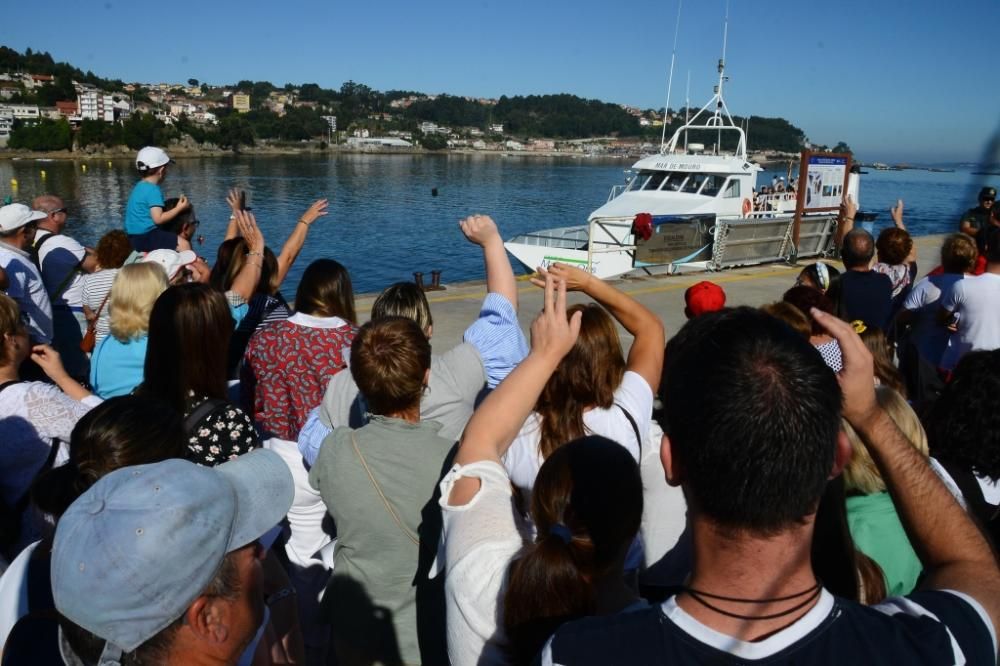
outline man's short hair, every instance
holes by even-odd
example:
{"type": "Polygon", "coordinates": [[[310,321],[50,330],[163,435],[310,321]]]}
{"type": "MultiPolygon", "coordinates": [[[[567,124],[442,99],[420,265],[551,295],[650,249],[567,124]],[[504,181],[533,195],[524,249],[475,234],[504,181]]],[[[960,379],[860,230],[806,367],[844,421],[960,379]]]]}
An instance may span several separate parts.
{"type": "Polygon", "coordinates": [[[425,333],[414,320],[403,317],[388,317],[369,321],[360,329],[352,344],[350,370],[359,390],[366,400],[372,413],[382,415],[393,415],[419,404],[423,391],[426,372],[430,368],[431,348],[425,333]]]}
{"type": "Polygon", "coordinates": [[[962,273],[971,272],[974,268],[978,252],[974,239],[963,233],[954,233],[946,237],[941,249],[941,262],[946,273],[962,273]]]}
{"type": "Polygon", "coordinates": [[[667,345],[661,394],[664,406],[663,429],[670,439],[674,463],[692,511],[724,528],[772,535],[814,513],[833,465],[840,420],[841,393],[837,380],[814,347],[780,320],[752,308],[742,307],[707,314],[689,321],[667,345]]]}
{"type": "Polygon", "coordinates": [[[841,251],[841,257],[845,267],[850,268],[865,266],[869,264],[875,253],[875,243],[872,235],[863,229],[854,228],[844,236],[841,251]]]}

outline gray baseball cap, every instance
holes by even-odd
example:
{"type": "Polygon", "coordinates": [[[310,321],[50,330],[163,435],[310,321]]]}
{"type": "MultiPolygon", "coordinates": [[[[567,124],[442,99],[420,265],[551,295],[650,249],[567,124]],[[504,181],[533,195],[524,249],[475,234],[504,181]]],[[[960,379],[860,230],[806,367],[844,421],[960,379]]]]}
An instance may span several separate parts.
{"type": "Polygon", "coordinates": [[[294,482],[285,462],[275,452],[260,449],[211,469],[178,459],[119,469],[102,478],[71,505],[57,524],[51,563],[51,582],[56,607],[66,618],[108,642],[105,653],[131,652],[179,618],[216,576],[226,554],[258,539],[283,519],[293,502],[294,482]]]}

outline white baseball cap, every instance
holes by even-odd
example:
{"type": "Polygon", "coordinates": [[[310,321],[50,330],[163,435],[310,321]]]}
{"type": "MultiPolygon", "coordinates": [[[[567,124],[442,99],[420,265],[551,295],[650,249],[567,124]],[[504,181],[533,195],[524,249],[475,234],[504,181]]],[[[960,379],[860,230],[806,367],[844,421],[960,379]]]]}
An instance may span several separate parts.
{"type": "Polygon", "coordinates": [[[34,210],[23,204],[16,203],[0,207],[0,233],[5,233],[12,232],[24,226],[30,222],[46,218],[47,214],[45,212],[34,210]]]}
{"type": "Polygon", "coordinates": [[[136,159],[136,165],[139,171],[145,171],[159,167],[174,162],[169,157],[165,151],[157,147],[148,146],[141,149],[138,153],[136,159]]]}
{"type": "Polygon", "coordinates": [[[194,262],[197,258],[196,252],[188,250],[178,252],[168,249],[158,249],[148,253],[139,261],[159,264],[164,268],[167,274],[168,280],[173,279],[181,268],[194,262]]]}

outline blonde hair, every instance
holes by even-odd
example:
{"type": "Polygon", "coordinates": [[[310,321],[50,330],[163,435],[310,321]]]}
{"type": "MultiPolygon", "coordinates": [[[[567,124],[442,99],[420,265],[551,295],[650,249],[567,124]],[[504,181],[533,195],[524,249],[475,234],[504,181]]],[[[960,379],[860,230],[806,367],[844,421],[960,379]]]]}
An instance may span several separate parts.
{"type": "Polygon", "coordinates": [[[167,274],[161,265],[151,263],[137,263],[124,266],[116,276],[110,292],[109,303],[109,323],[111,335],[120,341],[125,342],[142,337],[148,332],[150,313],[157,298],[168,286],[167,274]]]}
{"type": "MultiPolygon", "coordinates": [[[[852,450],[851,460],[844,471],[845,488],[849,492],[853,491],[865,495],[885,491],[885,484],[866,447],[856,432],[844,419],[841,425],[851,444],[852,450]]],[[[926,434],[916,414],[906,401],[898,392],[887,386],[883,385],[876,387],[876,398],[881,408],[885,410],[907,440],[924,456],[928,456],[928,443],[926,434]]]]}

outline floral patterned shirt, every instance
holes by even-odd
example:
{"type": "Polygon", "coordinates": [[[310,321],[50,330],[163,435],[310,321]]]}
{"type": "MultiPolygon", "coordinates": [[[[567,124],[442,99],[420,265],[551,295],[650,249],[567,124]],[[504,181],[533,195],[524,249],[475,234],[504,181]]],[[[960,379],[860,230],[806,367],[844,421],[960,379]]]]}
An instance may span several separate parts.
{"type": "MultiPolygon", "coordinates": [[[[188,459],[203,466],[214,466],[236,458],[260,446],[260,439],[248,414],[239,407],[228,402],[223,402],[206,415],[189,435],[188,444],[188,459]]],[[[184,415],[185,420],[207,397],[191,401],[184,415]]]]}

